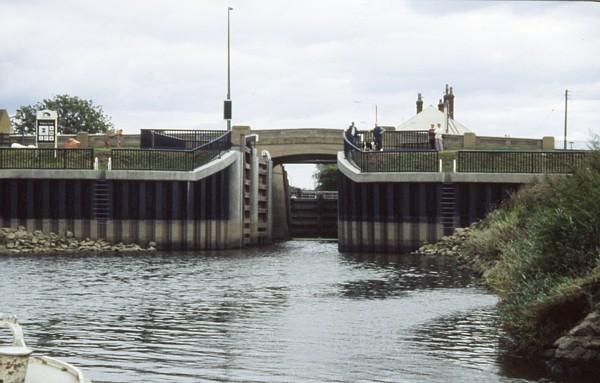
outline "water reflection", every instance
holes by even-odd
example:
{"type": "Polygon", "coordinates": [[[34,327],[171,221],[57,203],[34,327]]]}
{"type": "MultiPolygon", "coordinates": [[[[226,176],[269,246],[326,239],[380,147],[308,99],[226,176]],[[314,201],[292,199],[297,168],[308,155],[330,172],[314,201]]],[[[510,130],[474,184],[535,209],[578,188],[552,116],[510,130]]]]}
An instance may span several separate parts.
{"type": "Polygon", "coordinates": [[[209,253],[163,253],[150,255],[58,256],[24,256],[0,258],[0,308],[17,314],[24,323],[28,343],[38,351],[61,357],[82,367],[95,382],[330,382],[441,382],[456,381],[517,382],[521,379],[506,376],[498,362],[497,337],[494,306],[496,298],[479,287],[475,278],[450,259],[404,256],[338,254],[336,244],[292,241],[267,248],[209,253]]]}
{"type": "Polygon", "coordinates": [[[380,275],[381,279],[366,279],[343,282],[338,284],[340,292],[344,297],[355,298],[380,299],[406,295],[408,291],[442,288],[463,288],[476,286],[478,282],[473,273],[463,267],[453,258],[447,258],[428,256],[377,254],[358,254],[346,253],[342,255],[344,262],[357,268],[375,271],[380,275]]]}
{"type": "Polygon", "coordinates": [[[468,361],[473,367],[484,367],[492,365],[494,360],[498,354],[499,339],[501,334],[497,316],[495,306],[488,306],[465,312],[456,313],[439,317],[415,329],[414,336],[411,340],[422,347],[426,348],[428,354],[438,358],[455,360],[468,361]]]}

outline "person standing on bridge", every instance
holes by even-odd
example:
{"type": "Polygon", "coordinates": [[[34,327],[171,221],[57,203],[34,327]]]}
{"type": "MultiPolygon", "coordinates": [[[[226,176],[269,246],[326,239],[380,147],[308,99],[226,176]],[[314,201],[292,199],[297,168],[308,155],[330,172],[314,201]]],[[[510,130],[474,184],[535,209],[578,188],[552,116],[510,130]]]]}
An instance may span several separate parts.
{"type": "Polygon", "coordinates": [[[430,128],[428,131],[428,138],[431,151],[436,149],[436,134],[434,126],[436,125],[432,124],[431,124],[430,128]]]}
{"type": "Polygon", "coordinates": [[[358,131],[356,127],[354,122],[352,122],[347,131],[348,133],[348,137],[351,143],[356,146],[358,145],[358,131]]]}
{"type": "Polygon", "coordinates": [[[375,146],[375,150],[382,150],[382,141],[384,129],[380,126],[376,125],[373,131],[374,140],[375,146]]]}

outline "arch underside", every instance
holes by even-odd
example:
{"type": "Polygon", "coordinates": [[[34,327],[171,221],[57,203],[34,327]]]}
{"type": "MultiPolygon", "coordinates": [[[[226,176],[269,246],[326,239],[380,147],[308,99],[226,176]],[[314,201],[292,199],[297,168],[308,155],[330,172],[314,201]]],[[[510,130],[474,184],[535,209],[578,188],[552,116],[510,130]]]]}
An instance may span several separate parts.
{"type": "Polygon", "coordinates": [[[337,154],[295,154],[293,155],[288,155],[280,156],[272,158],[273,164],[275,166],[283,164],[310,164],[333,163],[337,162],[337,154]]]}

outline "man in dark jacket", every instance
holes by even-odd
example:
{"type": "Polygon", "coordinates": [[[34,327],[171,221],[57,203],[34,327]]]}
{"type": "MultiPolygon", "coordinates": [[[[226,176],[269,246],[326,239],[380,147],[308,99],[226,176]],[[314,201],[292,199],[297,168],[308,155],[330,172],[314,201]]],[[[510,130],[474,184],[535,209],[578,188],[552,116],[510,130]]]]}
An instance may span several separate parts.
{"type": "Polygon", "coordinates": [[[379,126],[375,126],[373,133],[375,145],[375,149],[377,150],[381,150],[382,148],[382,141],[384,129],[383,128],[379,126]]]}
{"type": "Polygon", "coordinates": [[[430,129],[428,131],[428,138],[430,146],[430,149],[435,150],[436,148],[436,136],[435,132],[434,125],[431,125],[430,129]]]}

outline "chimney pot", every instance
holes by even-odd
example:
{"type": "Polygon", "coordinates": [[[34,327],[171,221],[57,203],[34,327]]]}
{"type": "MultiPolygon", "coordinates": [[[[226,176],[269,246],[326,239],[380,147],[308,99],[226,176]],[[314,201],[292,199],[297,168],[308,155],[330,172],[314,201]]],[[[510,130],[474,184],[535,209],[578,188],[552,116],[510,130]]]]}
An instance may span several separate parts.
{"type": "Polygon", "coordinates": [[[421,112],[422,112],[423,108],[423,102],[422,98],[421,93],[418,93],[418,97],[416,102],[416,106],[417,114],[421,112]]]}
{"type": "Polygon", "coordinates": [[[448,114],[451,119],[454,119],[454,99],[455,97],[453,93],[453,89],[454,88],[450,87],[450,93],[448,97],[448,114]]]}

